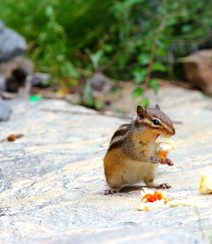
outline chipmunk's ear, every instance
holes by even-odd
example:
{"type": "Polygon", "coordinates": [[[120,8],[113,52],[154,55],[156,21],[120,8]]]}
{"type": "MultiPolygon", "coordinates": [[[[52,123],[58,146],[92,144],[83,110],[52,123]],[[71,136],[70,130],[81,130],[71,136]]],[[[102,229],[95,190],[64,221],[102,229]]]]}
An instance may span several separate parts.
{"type": "Polygon", "coordinates": [[[159,109],[160,111],[160,108],[158,104],[156,104],[156,109],[159,109]]]}
{"type": "Polygon", "coordinates": [[[139,105],[137,107],[137,115],[141,118],[145,118],[146,116],[146,109],[139,105]]]}

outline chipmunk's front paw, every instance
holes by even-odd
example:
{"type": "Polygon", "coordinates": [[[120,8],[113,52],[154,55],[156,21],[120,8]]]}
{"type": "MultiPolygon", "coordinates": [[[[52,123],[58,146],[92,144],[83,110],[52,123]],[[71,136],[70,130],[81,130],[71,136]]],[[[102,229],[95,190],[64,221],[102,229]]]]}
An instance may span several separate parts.
{"type": "Polygon", "coordinates": [[[153,163],[160,163],[162,161],[160,159],[154,156],[150,156],[150,162],[153,163]]]}
{"type": "Polygon", "coordinates": [[[166,158],[162,158],[162,159],[152,156],[150,158],[150,162],[153,163],[168,164],[166,165],[172,166],[173,164],[173,163],[170,159],[166,158]]]}
{"type": "Polygon", "coordinates": [[[160,189],[168,189],[172,187],[167,183],[163,183],[159,185],[155,188],[160,189]]]}
{"type": "Polygon", "coordinates": [[[170,166],[173,166],[173,163],[170,159],[166,158],[164,159],[160,159],[160,163],[162,164],[166,164],[170,166]]]}

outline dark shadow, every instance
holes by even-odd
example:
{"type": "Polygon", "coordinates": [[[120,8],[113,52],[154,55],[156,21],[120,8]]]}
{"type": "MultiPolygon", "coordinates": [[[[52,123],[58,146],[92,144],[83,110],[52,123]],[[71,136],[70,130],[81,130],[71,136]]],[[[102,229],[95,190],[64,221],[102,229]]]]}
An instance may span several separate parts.
{"type": "Polygon", "coordinates": [[[128,193],[132,191],[140,191],[144,188],[142,187],[148,187],[144,185],[145,186],[135,186],[131,185],[133,186],[127,186],[123,187],[120,191],[122,193],[123,192],[124,193],[128,193]]]}

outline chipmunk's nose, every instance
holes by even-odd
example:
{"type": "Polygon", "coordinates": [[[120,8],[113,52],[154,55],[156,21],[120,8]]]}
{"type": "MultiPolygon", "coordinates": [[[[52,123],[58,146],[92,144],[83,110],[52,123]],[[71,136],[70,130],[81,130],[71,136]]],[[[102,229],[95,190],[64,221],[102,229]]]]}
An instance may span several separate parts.
{"type": "Polygon", "coordinates": [[[176,129],[173,128],[169,129],[170,130],[166,133],[170,136],[176,135],[175,134],[175,130],[176,129]]]}
{"type": "Polygon", "coordinates": [[[171,133],[172,136],[175,135],[175,130],[176,129],[172,128],[172,135],[171,133]]]}

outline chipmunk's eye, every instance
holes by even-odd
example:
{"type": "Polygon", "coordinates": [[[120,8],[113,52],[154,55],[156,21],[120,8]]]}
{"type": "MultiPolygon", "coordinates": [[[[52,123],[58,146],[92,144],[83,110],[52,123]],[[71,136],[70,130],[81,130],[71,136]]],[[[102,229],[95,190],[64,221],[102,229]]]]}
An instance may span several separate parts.
{"type": "Polygon", "coordinates": [[[157,120],[155,119],[152,121],[154,125],[160,125],[160,122],[157,120]]]}

